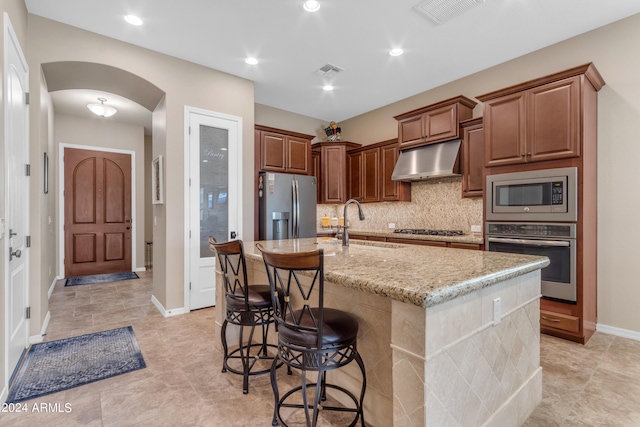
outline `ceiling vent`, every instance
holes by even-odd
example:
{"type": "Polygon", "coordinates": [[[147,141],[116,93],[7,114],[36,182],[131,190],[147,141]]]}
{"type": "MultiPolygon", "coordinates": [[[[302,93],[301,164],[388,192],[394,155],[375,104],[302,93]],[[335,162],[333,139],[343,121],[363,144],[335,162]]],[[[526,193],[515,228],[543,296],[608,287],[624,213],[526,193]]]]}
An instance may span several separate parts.
{"type": "Polygon", "coordinates": [[[443,23],[461,14],[479,4],[484,2],[484,0],[426,0],[413,7],[415,10],[431,19],[438,24],[443,23]]]}
{"type": "Polygon", "coordinates": [[[344,71],[343,69],[339,67],[329,63],[326,64],[314,72],[317,74],[324,77],[329,77],[340,72],[344,71]]]}

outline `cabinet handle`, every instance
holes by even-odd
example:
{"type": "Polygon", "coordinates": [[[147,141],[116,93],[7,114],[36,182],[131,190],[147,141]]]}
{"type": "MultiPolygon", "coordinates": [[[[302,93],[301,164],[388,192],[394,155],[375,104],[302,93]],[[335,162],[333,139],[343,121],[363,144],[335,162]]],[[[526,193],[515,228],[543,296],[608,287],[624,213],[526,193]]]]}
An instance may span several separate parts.
{"type": "Polygon", "coordinates": [[[523,153],[522,152],[521,157],[525,157],[526,155],[527,154],[523,153]]]}
{"type": "Polygon", "coordinates": [[[541,316],[542,319],[551,322],[558,323],[561,321],[558,319],[552,318],[545,316],[541,316]]]}
{"type": "Polygon", "coordinates": [[[529,151],[527,154],[528,157],[531,157],[532,155],[531,151],[530,153],[529,151]]]}

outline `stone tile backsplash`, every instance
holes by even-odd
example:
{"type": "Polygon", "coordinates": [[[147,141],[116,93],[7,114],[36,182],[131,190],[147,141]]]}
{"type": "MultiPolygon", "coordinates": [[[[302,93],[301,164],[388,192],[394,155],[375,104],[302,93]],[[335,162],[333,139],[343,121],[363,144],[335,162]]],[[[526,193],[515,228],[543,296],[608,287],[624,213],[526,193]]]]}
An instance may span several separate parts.
{"type": "MultiPolygon", "coordinates": [[[[366,219],[359,222],[356,207],[350,206],[348,217],[353,230],[383,231],[388,229],[388,223],[395,223],[395,228],[415,228],[461,230],[470,235],[472,225],[483,225],[483,205],[482,198],[461,198],[462,177],[454,177],[424,181],[412,182],[411,195],[411,202],[391,202],[362,204],[366,219]]],[[[339,217],[343,215],[344,205],[317,205],[318,228],[321,224],[321,216],[339,217]]]]}

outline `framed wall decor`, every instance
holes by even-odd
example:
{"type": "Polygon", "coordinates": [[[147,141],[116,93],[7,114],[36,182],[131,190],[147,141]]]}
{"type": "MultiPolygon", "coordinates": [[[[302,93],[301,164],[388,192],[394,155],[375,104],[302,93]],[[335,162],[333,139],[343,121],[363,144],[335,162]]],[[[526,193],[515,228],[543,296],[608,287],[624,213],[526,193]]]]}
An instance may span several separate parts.
{"type": "Polygon", "coordinates": [[[164,190],[163,185],[163,155],[158,155],[153,159],[152,164],[152,204],[164,204],[163,197],[164,190]]]}
{"type": "Polygon", "coordinates": [[[48,194],[48,175],[49,163],[48,156],[47,152],[44,152],[43,165],[44,192],[44,194],[48,194]]]}

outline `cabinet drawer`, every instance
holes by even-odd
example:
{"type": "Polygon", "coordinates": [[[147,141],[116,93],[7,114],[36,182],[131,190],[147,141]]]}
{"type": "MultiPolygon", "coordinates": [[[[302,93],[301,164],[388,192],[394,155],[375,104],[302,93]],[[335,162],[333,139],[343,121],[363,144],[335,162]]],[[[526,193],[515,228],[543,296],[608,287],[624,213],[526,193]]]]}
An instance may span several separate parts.
{"type": "Polygon", "coordinates": [[[544,326],[552,327],[557,329],[561,329],[572,332],[576,332],[576,333],[580,331],[580,321],[579,317],[546,311],[544,310],[540,310],[540,324],[544,326]]]}

